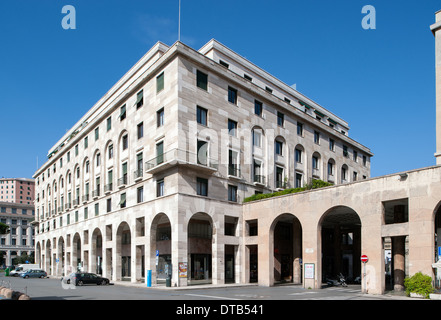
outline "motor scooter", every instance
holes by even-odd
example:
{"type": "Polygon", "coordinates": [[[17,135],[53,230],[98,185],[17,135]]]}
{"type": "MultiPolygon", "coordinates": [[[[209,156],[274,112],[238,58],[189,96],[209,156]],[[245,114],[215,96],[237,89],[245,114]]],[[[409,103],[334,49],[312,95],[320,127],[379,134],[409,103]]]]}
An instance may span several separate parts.
{"type": "Polygon", "coordinates": [[[338,277],[338,281],[341,286],[346,287],[347,287],[346,279],[345,278],[343,274],[341,273],[339,273],[338,277]]]}

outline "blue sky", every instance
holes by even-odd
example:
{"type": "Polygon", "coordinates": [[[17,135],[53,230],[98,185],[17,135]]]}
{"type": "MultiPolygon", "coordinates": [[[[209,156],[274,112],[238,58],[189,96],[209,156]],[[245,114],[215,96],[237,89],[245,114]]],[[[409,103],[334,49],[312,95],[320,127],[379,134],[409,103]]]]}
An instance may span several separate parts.
{"type": "MultiPolygon", "coordinates": [[[[349,134],[353,139],[370,148],[373,153],[371,172],[372,177],[435,165],[435,77],[434,38],[428,27],[435,22],[434,13],[441,8],[440,0],[409,1],[387,0],[318,0],[310,1],[288,0],[218,0],[182,0],[181,41],[198,50],[210,39],[214,38],[288,84],[296,84],[299,91],[347,121],[351,127],[349,134]],[[376,30],[362,29],[362,9],[367,4],[376,8],[376,30]]],[[[31,177],[37,169],[37,161],[42,166],[51,147],[159,40],[171,46],[178,38],[178,0],[2,0],[0,6],[0,177],[31,177]],[[62,7],[71,4],[76,8],[76,30],[62,29],[62,7]]]]}

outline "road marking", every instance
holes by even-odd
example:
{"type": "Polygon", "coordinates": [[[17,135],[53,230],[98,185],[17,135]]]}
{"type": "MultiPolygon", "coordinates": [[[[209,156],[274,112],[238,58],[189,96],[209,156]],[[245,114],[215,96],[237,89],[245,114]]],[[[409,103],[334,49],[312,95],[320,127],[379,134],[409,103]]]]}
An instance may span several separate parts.
{"type": "Polygon", "coordinates": [[[224,297],[214,296],[207,295],[191,294],[185,294],[189,296],[194,296],[201,297],[218,299],[227,300],[242,300],[240,299],[224,297]]]}

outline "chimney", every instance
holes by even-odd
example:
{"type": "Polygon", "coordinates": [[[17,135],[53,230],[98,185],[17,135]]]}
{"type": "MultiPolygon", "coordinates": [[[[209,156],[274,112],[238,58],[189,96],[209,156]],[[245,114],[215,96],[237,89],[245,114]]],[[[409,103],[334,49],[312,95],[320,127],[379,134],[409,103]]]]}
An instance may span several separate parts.
{"type": "Polygon", "coordinates": [[[435,13],[436,21],[430,28],[435,37],[435,50],[436,64],[435,62],[436,70],[436,151],[435,155],[436,159],[436,164],[441,166],[441,10],[435,13]]]}

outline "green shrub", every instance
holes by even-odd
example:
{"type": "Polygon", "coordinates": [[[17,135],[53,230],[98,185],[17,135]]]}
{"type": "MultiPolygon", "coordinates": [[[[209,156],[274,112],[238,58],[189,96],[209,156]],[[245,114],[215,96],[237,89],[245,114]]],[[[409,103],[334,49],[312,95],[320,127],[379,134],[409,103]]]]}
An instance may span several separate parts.
{"type": "Polygon", "coordinates": [[[404,283],[405,287],[406,293],[409,296],[411,292],[416,293],[421,295],[425,298],[429,298],[429,294],[434,292],[434,290],[432,286],[432,279],[430,276],[422,274],[423,273],[419,272],[410,277],[411,278],[406,278],[404,283]]]}
{"type": "Polygon", "coordinates": [[[312,189],[316,189],[325,187],[330,186],[332,186],[332,184],[321,180],[313,180],[312,182],[304,187],[298,188],[292,188],[286,189],[272,193],[260,194],[256,194],[252,196],[248,197],[244,199],[244,203],[274,197],[294,193],[296,193],[312,189]]]}

